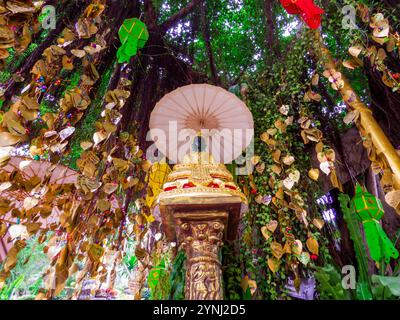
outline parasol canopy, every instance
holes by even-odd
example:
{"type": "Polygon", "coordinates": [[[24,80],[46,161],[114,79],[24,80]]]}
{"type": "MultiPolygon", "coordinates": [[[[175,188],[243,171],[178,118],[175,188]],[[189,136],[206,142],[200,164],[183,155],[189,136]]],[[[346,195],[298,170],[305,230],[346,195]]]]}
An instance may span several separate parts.
{"type": "Polygon", "coordinates": [[[219,87],[203,84],[194,84],[179,88],[163,97],[157,104],[151,115],[150,122],[150,135],[156,146],[163,155],[167,156],[172,163],[182,163],[184,156],[190,152],[194,138],[200,134],[204,138],[207,150],[213,157],[216,163],[230,163],[239,157],[252,141],[254,134],[254,124],[252,115],[245,103],[233,94],[219,87]]]}

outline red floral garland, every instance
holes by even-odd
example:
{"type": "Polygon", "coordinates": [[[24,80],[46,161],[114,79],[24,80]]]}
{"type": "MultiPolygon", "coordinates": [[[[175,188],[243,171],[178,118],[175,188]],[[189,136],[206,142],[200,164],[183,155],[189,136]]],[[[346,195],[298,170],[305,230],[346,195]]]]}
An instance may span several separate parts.
{"type": "Polygon", "coordinates": [[[279,0],[285,9],[289,14],[300,14],[303,19],[308,26],[313,29],[317,29],[321,24],[321,15],[325,12],[322,9],[314,4],[313,0],[279,0]]]}

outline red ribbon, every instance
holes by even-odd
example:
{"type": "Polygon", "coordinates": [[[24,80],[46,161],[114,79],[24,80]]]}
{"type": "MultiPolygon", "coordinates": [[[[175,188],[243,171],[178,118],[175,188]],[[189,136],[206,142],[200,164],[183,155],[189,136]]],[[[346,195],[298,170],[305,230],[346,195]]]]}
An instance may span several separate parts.
{"type": "Polygon", "coordinates": [[[279,0],[285,9],[289,14],[300,14],[303,19],[308,26],[313,29],[317,29],[321,24],[321,15],[325,12],[321,8],[315,5],[312,0],[279,0]]]}

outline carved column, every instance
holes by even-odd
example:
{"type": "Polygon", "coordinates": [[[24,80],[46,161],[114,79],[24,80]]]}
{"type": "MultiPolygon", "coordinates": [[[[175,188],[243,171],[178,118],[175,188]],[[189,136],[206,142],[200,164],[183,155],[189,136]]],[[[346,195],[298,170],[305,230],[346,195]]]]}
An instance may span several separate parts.
{"type": "Polygon", "coordinates": [[[211,222],[209,216],[206,217],[201,212],[191,215],[177,215],[177,231],[178,241],[182,244],[182,248],[186,250],[187,260],[186,283],[185,299],[190,300],[223,300],[222,278],[221,265],[219,259],[219,251],[223,244],[224,231],[226,227],[227,219],[227,213],[223,212],[215,213],[215,217],[211,222]]]}
{"type": "Polygon", "coordinates": [[[187,258],[186,273],[186,284],[185,299],[190,300],[222,300],[223,296],[222,275],[220,257],[220,250],[223,244],[224,239],[234,240],[237,235],[237,228],[240,217],[240,212],[242,199],[235,197],[214,197],[202,198],[195,197],[173,198],[165,198],[160,201],[160,207],[163,220],[164,230],[167,236],[170,241],[177,241],[180,247],[185,250],[187,258]]]}

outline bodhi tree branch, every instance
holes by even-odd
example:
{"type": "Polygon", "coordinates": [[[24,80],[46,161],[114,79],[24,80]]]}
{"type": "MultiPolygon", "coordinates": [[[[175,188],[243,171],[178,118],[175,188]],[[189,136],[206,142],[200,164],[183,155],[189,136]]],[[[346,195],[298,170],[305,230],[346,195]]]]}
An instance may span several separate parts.
{"type": "Polygon", "coordinates": [[[203,4],[201,8],[202,30],[205,43],[208,57],[209,61],[212,80],[214,84],[219,85],[221,84],[220,78],[219,78],[215,62],[212,48],[210,36],[210,30],[208,21],[207,16],[207,3],[203,3],[203,4]]]}
{"type": "Polygon", "coordinates": [[[192,0],[189,4],[174,15],[172,16],[160,26],[160,27],[162,34],[164,34],[179,21],[185,17],[194,10],[196,6],[202,2],[204,1],[202,0],[192,0]]]}

